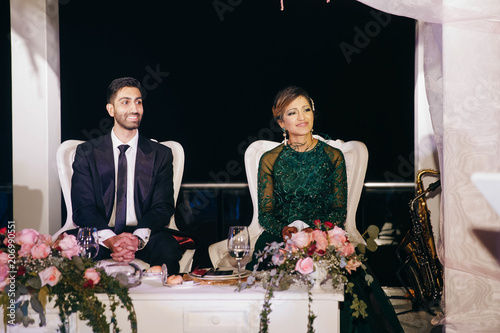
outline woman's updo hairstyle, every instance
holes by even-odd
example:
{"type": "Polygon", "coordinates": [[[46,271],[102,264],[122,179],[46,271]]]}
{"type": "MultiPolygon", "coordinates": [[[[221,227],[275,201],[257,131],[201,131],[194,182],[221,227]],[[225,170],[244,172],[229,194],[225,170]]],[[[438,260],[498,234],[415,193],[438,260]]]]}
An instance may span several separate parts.
{"type": "Polygon", "coordinates": [[[272,110],[275,120],[280,120],[282,119],[288,105],[297,98],[301,96],[307,99],[313,111],[314,111],[314,102],[309,96],[307,92],[301,88],[294,86],[290,86],[285,88],[278,92],[275,98],[272,110]]]}

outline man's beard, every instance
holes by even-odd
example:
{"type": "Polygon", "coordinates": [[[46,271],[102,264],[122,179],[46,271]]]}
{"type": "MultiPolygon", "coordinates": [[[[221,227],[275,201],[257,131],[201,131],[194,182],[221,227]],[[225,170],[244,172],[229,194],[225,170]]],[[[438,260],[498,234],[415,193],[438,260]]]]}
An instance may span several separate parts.
{"type": "Polygon", "coordinates": [[[131,130],[138,129],[140,125],[142,118],[139,114],[136,115],[139,117],[137,122],[132,123],[128,123],[126,120],[128,116],[129,115],[126,115],[122,118],[116,118],[116,122],[122,127],[128,130],[131,130]]]}

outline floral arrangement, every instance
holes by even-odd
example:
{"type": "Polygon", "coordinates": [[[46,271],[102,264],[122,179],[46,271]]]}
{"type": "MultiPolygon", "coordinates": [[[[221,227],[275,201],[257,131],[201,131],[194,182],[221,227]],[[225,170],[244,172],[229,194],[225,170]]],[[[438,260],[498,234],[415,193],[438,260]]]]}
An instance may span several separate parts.
{"type": "Polygon", "coordinates": [[[126,308],[129,314],[128,318],[133,332],[137,332],[137,323],[135,311],[127,288],[114,278],[106,274],[103,269],[96,267],[94,261],[79,256],[79,247],[75,236],[62,233],[54,243],[50,235],[43,235],[32,229],[24,229],[18,232],[7,232],[5,227],[0,232],[0,304],[4,310],[4,325],[15,325],[22,323],[26,327],[35,321],[27,315],[29,304],[40,317],[40,326],[46,326],[45,309],[48,302],[54,300],[54,305],[59,311],[59,315],[61,320],[60,331],[64,333],[66,329],[64,324],[72,313],[78,313],[80,320],[86,320],[95,332],[109,332],[111,326],[114,332],[118,332],[115,310],[120,306],[126,308]],[[98,293],[107,293],[110,303],[111,323],[108,323],[105,312],[106,306],[96,298],[98,293]]]}
{"type": "MultiPolygon", "coordinates": [[[[246,284],[242,288],[253,286],[259,275],[263,276],[262,281],[266,290],[264,302],[260,317],[260,333],[267,333],[270,321],[269,316],[271,312],[271,301],[274,290],[286,290],[294,283],[304,283],[308,288],[309,310],[307,332],[314,332],[313,324],[316,317],[311,309],[312,295],[311,289],[326,280],[330,280],[334,290],[344,285],[344,293],[352,295],[353,301],[351,308],[353,317],[366,317],[366,303],[358,298],[353,289],[353,283],[349,281],[348,276],[359,268],[366,270],[364,253],[356,253],[355,246],[349,241],[346,231],[330,222],[324,222],[314,221],[315,228],[307,228],[294,234],[284,243],[273,242],[256,254],[258,261],[254,268],[253,274],[247,280],[246,284]],[[271,268],[268,274],[260,274],[256,270],[264,265],[271,268]]],[[[372,275],[366,274],[365,279],[369,285],[373,280],[372,275]]],[[[375,236],[373,231],[370,237],[370,244],[375,236]]]]}

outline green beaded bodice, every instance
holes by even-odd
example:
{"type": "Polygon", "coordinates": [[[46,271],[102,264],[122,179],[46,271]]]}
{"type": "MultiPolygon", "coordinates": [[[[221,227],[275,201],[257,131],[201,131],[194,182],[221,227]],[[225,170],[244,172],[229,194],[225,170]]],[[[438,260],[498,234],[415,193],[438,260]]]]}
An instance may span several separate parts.
{"type": "Polygon", "coordinates": [[[347,181],[344,157],[341,151],[319,140],[314,148],[305,152],[298,152],[288,146],[281,145],[265,153],[261,158],[259,166],[258,183],[259,213],[259,223],[267,232],[279,237],[284,226],[286,226],[296,220],[301,220],[313,227],[313,220],[319,219],[323,222],[329,221],[343,228],[346,215],[347,191],[347,181]]]}

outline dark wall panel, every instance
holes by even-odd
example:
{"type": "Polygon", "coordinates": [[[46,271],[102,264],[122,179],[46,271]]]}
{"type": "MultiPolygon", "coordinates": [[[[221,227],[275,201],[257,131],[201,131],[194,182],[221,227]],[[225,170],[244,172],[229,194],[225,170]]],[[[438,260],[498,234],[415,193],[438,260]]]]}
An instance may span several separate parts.
{"type": "Polygon", "coordinates": [[[243,153],[248,144],[257,139],[281,139],[271,119],[271,105],[277,90],[292,84],[306,88],[315,101],[317,112],[315,131],[346,140],[361,140],[367,144],[370,154],[367,181],[400,180],[412,180],[413,175],[400,172],[400,164],[411,159],[413,147],[413,103],[414,21],[378,12],[353,0],[337,0],[330,3],[320,0],[286,0],[284,11],[280,11],[280,0],[227,1],[188,1],[72,0],[60,5],[62,106],[62,139],[87,139],[108,131],[111,123],[105,110],[105,91],[110,81],[116,77],[134,76],[146,86],[145,114],[140,133],[161,140],[177,140],[184,146],[186,154],[184,182],[244,182],[243,153]]]}
{"type": "Polygon", "coordinates": [[[12,220],[13,211],[12,206],[12,111],[11,66],[10,15],[10,5],[9,1],[0,1],[0,112],[1,116],[0,125],[0,157],[0,227],[6,226],[8,220],[12,220]]]}

